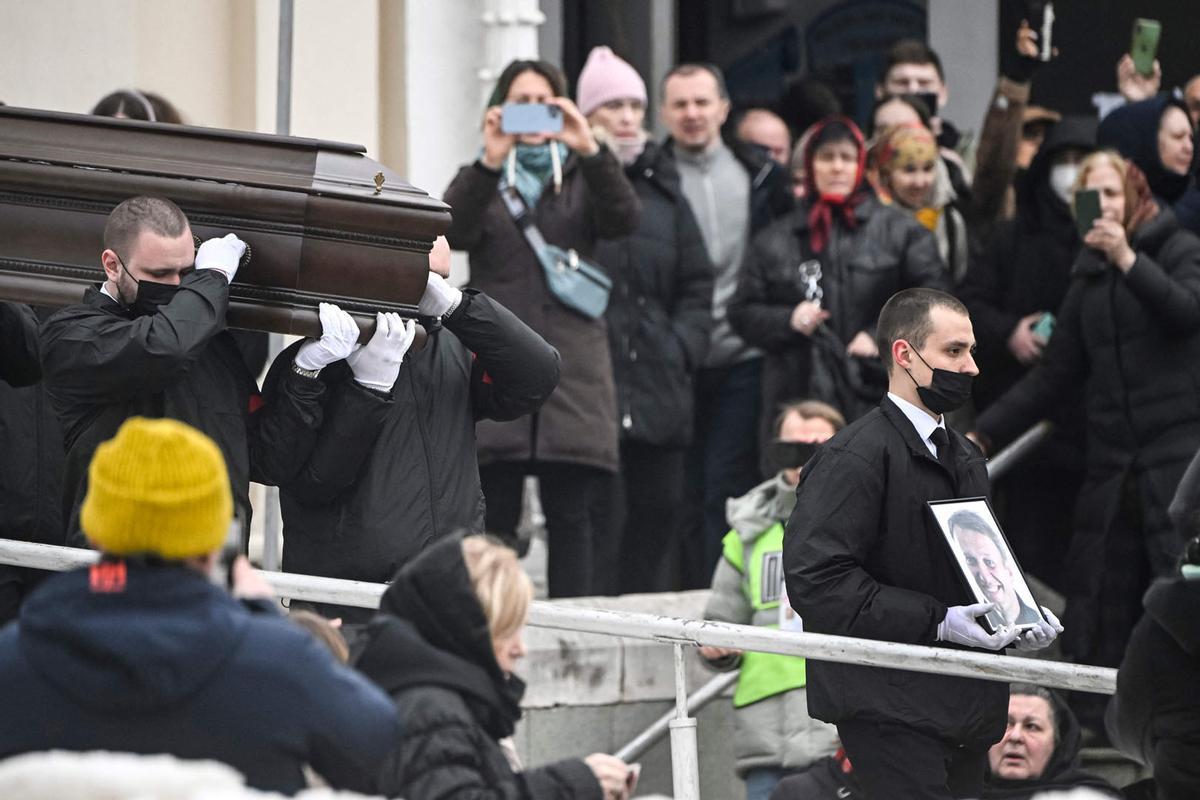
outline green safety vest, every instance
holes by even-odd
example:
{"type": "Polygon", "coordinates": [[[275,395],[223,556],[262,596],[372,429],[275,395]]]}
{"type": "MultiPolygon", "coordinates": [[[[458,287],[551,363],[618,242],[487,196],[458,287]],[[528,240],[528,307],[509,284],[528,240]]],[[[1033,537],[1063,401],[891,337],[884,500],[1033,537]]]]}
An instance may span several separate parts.
{"type": "MultiPolygon", "coordinates": [[[[777,615],[783,590],[783,563],[782,554],[784,527],[782,523],[775,523],[749,544],[743,542],[737,531],[729,531],[723,539],[723,556],[742,576],[742,590],[754,609],[756,618],[764,611],[775,610],[777,615]]],[[[806,686],[806,661],[801,657],[745,651],[742,657],[738,683],[733,700],[734,707],[739,708],[769,697],[806,686]]],[[[763,627],[779,628],[777,621],[763,627]]]]}

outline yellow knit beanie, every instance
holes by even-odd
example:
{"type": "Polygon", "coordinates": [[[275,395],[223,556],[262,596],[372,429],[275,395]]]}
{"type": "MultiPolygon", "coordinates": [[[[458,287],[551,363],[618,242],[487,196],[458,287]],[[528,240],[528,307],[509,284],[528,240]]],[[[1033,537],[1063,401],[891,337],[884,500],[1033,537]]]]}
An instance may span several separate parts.
{"type": "Polygon", "coordinates": [[[115,437],[99,445],[89,467],[89,487],[81,509],[81,528],[99,550],[116,555],[150,553],[172,561],[206,554],[217,550],[226,538],[232,517],[231,490],[223,456],[215,443],[202,433],[176,420],[133,417],[122,424],[115,437]]]}

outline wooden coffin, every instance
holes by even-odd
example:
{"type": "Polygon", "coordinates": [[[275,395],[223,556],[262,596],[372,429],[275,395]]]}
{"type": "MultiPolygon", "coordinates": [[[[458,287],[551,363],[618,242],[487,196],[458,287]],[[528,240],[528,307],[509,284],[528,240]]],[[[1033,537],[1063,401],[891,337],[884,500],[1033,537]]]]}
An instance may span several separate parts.
{"type": "Polygon", "coordinates": [[[428,253],[435,237],[445,231],[450,221],[449,208],[367,156],[362,146],[327,141],[13,108],[0,106],[0,298],[56,307],[79,302],[85,287],[104,280],[100,262],[104,223],[113,206],[134,195],[155,194],[170,198],[187,213],[194,233],[202,239],[234,232],[250,245],[252,256],[233,281],[228,321],[231,327],[312,336],[319,335],[318,302],[332,301],[354,314],[366,336],[373,328],[375,310],[396,311],[413,318],[428,277],[428,253]]]}

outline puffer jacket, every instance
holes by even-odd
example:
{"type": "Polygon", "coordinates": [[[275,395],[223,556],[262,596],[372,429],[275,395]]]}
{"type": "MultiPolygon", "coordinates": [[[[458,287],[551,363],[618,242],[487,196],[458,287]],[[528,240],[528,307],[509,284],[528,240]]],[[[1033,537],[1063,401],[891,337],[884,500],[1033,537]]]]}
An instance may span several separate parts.
{"type": "Polygon", "coordinates": [[[886,391],[886,378],[878,358],[866,359],[844,356],[845,346],[862,330],[873,336],[878,313],[888,298],[900,289],[922,287],[949,290],[950,282],[932,234],[907,214],[883,205],[874,196],[863,199],[854,210],[857,226],[848,229],[836,215],[826,247],[818,256],[811,247],[807,204],[769,226],[753,239],[729,313],[734,328],[747,342],[766,351],[763,381],[762,439],[766,441],[779,404],[804,396],[829,402],[853,420],[875,406],[886,391]],[[792,328],[790,321],[794,307],[809,298],[798,267],[807,262],[819,262],[822,307],[832,315],[810,338],[792,328]]]}
{"type": "Polygon", "coordinates": [[[601,240],[597,245],[595,259],[607,269],[614,285],[606,315],[616,388],[620,439],[660,446],[681,447],[688,444],[692,436],[693,374],[705,361],[712,323],[713,268],[691,208],[681,193],[678,174],[672,160],[650,141],[639,158],[625,170],[642,204],[641,220],[634,234],[618,240],[601,240]]]}

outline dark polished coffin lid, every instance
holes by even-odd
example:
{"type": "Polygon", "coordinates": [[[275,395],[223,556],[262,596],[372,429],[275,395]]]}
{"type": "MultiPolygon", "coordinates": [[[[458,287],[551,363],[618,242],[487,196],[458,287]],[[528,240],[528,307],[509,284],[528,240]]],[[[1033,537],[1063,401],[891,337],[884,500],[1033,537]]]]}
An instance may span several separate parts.
{"type": "Polygon", "coordinates": [[[319,335],[318,302],[333,301],[354,314],[365,334],[373,328],[375,310],[396,311],[412,318],[425,287],[432,241],[450,226],[449,208],[366,156],[362,146],[327,141],[4,107],[0,107],[0,298],[58,307],[79,302],[85,287],[103,280],[100,257],[104,224],[114,205],[137,194],[168,196],[187,213],[194,233],[202,239],[234,232],[251,246],[252,256],[233,282],[228,320],[231,327],[313,336],[319,335]]]}

